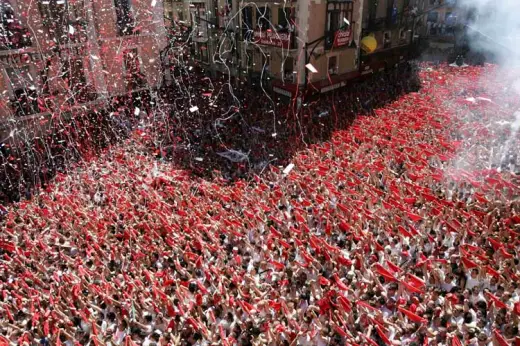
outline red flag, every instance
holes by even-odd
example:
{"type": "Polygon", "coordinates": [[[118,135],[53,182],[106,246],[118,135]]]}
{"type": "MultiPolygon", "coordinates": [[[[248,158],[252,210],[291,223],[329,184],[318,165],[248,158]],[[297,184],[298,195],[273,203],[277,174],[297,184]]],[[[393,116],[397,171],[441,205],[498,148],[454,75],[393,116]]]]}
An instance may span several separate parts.
{"type": "Polygon", "coordinates": [[[409,212],[405,213],[407,214],[408,218],[410,218],[412,221],[417,222],[422,220],[423,218],[419,215],[409,212]]]}
{"type": "Polygon", "coordinates": [[[319,280],[320,285],[326,286],[330,286],[330,281],[324,277],[320,275],[319,280]]]}
{"type": "Polygon", "coordinates": [[[339,334],[343,337],[348,337],[348,334],[341,328],[337,325],[334,325],[334,327],[336,331],[339,334]]]}
{"type": "Polygon", "coordinates": [[[459,340],[457,336],[454,336],[451,341],[451,346],[462,346],[462,344],[460,340],[459,340]]]}
{"type": "Polygon", "coordinates": [[[398,226],[398,229],[401,234],[405,237],[410,238],[412,237],[410,233],[402,226],[400,226],[402,225],[398,226]]]}
{"type": "Polygon", "coordinates": [[[400,307],[398,307],[398,310],[402,313],[411,321],[418,323],[426,323],[427,321],[427,320],[410,311],[400,307]]]}
{"type": "Polygon", "coordinates": [[[461,257],[461,260],[464,266],[468,269],[470,269],[478,267],[478,264],[471,260],[465,257],[461,257]]]}
{"type": "Polygon", "coordinates": [[[334,273],[333,276],[333,280],[334,278],[335,282],[339,289],[344,290],[342,291],[347,291],[348,289],[348,288],[340,279],[337,273],[334,273]]]}
{"type": "Polygon", "coordinates": [[[352,308],[352,305],[350,301],[344,297],[339,295],[338,300],[340,304],[346,312],[351,312],[352,308]]]}
{"type": "MultiPolygon", "coordinates": [[[[0,336],[0,346],[10,346],[10,343],[8,339],[1,335],[0,336]]],[[[57,343],[56,345],[58,345],[57,343]]]]}
{"type": "Polygon", "coordinates": [[[505,304],[497,297],[491,293],[490,292],[486,292],[486,294],[490,300],[494,302],[495,307],[499,308],[497,309],[507,308],[506,304],[505,304]]]}
{"type": "Polygon", "coordinates": [[[412,285],[418,288],[421,288],[425,286],[425,281],[412,274],[408,274],[408,277],[410,281],[411,285],[412,285]]]}
{"type": "Polygon", "coordinates": [[[500,277],[500,273],[492,268],[490,265],[487,265],[486,268],[487,273],[492,276],[499,278],[500,277]]]}
{"type": "Polygon", "coordinates": [[[508,346],[510,345],[508,341],[503,337],[497,329],[496,328],[493,332],[495,338],[498,344],[498,346],[508,346]]]}
{"type": "Polygon", "coordinates": [[[348,224],[344,221],[342,221],[339,225],[340,229],[345,232],[349,232],[351,228],[349,224],[348,224]]]}
{"type": "Polygon", "coordinates": [[[350,267],[352,265],[352,261],[340,255],[337,259],[339,263],[345,266],[350,267]]]}
{"type": "Polygon", "coordinates": [[[364,334],[361,334],[370,345],[374,346],[378,346],[378,345],[375,341],[368,337],[364,334]]]}
{"type": "Polygon", "coordinates": [[[391,341],[388,338],[384,332],[380,327],[381,326],[376,325],[376,329],[379,335],[383,342],[387,345],[392,345],[391,341]]]}
{"type": "Polygon", "coordinates": [[[13,243],[5,241],[0,241],[0,248],[3,249],[8,252],[14,252],[16,251],[16,247],[13,243]]]}
{"type": "Polygon", "coordinates": [[[378,263],[374,265],[376,272],[385,278],[385,280],[392,281],[397,281],[397,280],[388,270],[383,267],[378,263]]]}
{"type": "Polygon", "coordinates": [[[407,282],[403,280],[404,281],[400,281],[400,282],[408,291],[412,293],[416,293],[423,294],[424,292],[423,290],[407,283],[407,282]]]}
{"type": "Polygon", "coordinates": [[[492,246],[495,251],[496,251],[504,246],[501,242],[492,238],[488,238],[488,240],[492,246]]]}
{"type": "Polygon", "coordinates": [[[503,246],[501,249],[500,247],[501,254],[502,254],[504,258],[510,259],[514,257],[513,255],[506,251],[506,250],[503,246]]]}
{"type": "Polygon", "coordinates": [[[395,273],[400,273],[402,272],[401,268],[400,268],[396,265],[391,262],[392,261],[387,260],[386,262],[389,268],[389,269],[395,273]]]}
{"type": "Polygon", "coordinates": [[[366,308],[368,310],[375,312],[379,312],[379,310],[377,308],[373,307],[367,303],[363,301],[357,301],[356,304],[361,307],[366,308]]]}
{"type": "Polygon", "coordinates": [[[514,307],[513,311],[515,314],[520,316],[520,302],[516,302],[514,305],[514,307]]]}
{"type": "Polygon", "coordinates": [[[270,261],[269,263],[273,265],[276,269],[276,270],[280,270],[279,271],[284,269],[285,267],[285,265],[283,263],[275,261],[270,261]]]}

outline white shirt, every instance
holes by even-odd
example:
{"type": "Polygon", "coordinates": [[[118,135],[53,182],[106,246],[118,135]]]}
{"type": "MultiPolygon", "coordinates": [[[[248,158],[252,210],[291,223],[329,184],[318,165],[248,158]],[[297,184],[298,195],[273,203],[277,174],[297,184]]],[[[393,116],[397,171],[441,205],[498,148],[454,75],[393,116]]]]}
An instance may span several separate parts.
{"type": "Polygon", "coordinates": [[[468,274],[466,278],[466,289],[470,290],[475,287],[480,285],[481,283],[479,279],[475,279],[471,277],[471,274],[468,274]]]}

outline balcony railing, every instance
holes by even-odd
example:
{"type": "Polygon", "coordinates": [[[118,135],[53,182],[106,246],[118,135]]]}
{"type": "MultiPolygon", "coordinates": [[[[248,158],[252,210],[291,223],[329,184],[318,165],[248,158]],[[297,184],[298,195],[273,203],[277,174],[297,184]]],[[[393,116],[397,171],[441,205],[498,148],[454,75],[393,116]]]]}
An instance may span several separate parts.
{"type": "Polygon", "coordinates": [[[363,26],[364,31],[370,32],[379,31],[398,28],[404,26],[407,22],[410,17],[410,11],[402,11],[394,18],[391,14],[391,9],[388,9],[388,15],[384,17],[377,18],[369,17],[363,26]]]}
{"type": "Polygon", "coordinates": [[[0,30],[0,50],[6,50],[27,48],[32,46],[31,37],[28,29],[18,26],[12,26],[7,28],[7,30],[0,30]]]}

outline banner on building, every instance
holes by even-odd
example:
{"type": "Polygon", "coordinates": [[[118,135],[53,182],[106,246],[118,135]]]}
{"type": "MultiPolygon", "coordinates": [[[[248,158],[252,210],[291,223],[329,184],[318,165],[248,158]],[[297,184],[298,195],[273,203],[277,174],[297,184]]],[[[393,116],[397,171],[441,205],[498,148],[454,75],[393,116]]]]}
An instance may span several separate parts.
{"type": "Polygon", "coordinates": [[[289,32],[278,32],[270,30],[256,30],[254,33],[254,43],[259,44],[272,46],[282,48],[289,49],[291,33],[289,32]]]}
{"type": "Polygon", "coordinates": [[[351,36],[351,31],[349,27],[348,29],[342,30],[337,31],[335,35],[334,46],[336,48],[345,46],[349,44],[351,36]]]}

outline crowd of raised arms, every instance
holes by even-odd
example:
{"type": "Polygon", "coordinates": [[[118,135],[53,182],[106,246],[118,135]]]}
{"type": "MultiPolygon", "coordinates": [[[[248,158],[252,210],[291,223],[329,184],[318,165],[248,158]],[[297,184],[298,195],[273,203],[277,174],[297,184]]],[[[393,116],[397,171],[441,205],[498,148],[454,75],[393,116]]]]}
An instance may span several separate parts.
{"type": "Polygon", "coordinates": [[[519,139],[513,113],[520,104],[520,97],[491,77],[486,85],[478,82],[496,70],[491,66],[458,69],[446,66],[428,68],[425,64],[419,69],[422,90],[404,95],[381,108],[370,110],[371,116],[353,116],[351,97],[336,91],[335,97],[305,105],[309,111],[322,112],[327,105],[331,118],[350,125],[297,150],[287,160],[295,166],[288,173],[274,164],[252,179],[228,182],[224,175],[205,180],[149,154],[149,137],[156,136],[145,128],[133,134],[120,145],[110,146],[100,155],[69,168],[67,175],[60,173],[29,200],[23,200],[9,207],[0,229],[0,345],[404,345],[519,345],[520,301],[520,260],[519,139]]]}

